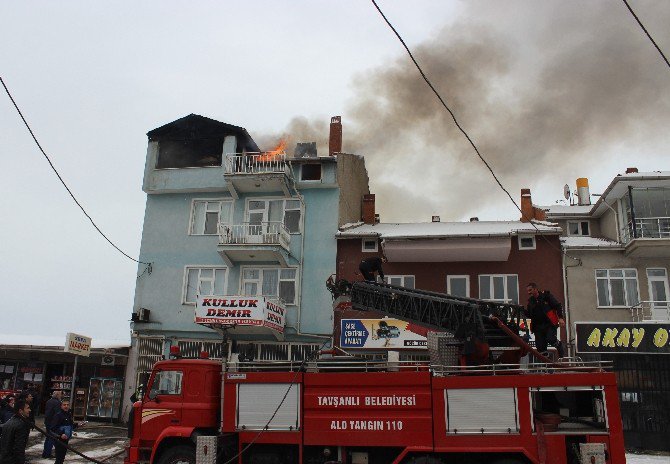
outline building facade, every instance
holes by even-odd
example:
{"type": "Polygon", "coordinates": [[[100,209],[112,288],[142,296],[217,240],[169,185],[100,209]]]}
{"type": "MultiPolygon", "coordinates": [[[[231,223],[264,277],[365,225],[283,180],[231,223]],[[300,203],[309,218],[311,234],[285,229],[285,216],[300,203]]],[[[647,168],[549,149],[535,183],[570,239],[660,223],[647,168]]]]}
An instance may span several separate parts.
{"type": "MultiPolygon", "coordinates": [[[[368,196],[364,202],[364,222],[341,228],[337,235],[338,248],[337,277],[351,281],[364,280],[358,269],[361,260],[375,256],[385,256],[388,261],[383,267],[386,282],[395,285],[466,297],[525,305],[527,301],[526,287],[531,281],[551,291],[559,301],[563,301],[563,282],[561,270],[560,228],[541,221],[542,211],[533,211],[529,190],[523,189],[521,202],[531,209],[520,221],[480,221],[474,218],[467,222],[440,222],[438,217],[434,217],[432,222],[395,224],[375,222],[373,196],[368,196]]],[[[336,311],[336,328],[340,334],[343,322],[357,324],[355,320],[381,316],[348,310],[336,311]]],[[[403,352],[402,357],[417,358],[423,351],[411,349],[403,352]]],[[[370,348],[367,352],[383,351],[370,348]]]]}
{"type": "Polygon", "coordinates": [[[670,327],[668,272],[670,265],[670,172],[640,172],[630,167],[627,172],[614,178],[595,203],[591,203],[587,178],[578,179],[575,204],[540,207],[546,211],[547,219],[560,225],[562,229],[563,267],[565,273],[568,339],[571,352],[581,358],[611,361],[618,376],[627,446],[648,449],[670,449],[666,434],[670,427],[670,347],[667,340],[670,327]]]}
{"type": "MultiPolygon", "coordinates": [[[[341,153],[341,124],[338,116],[331,121],[331,150],[328,156],[317,156],[315,144],[299,144],[296,157],[288,157],[281,149],[262,153],[245,129],[193,114],[150,131],[143,186],[147,199],[139,261],[147,263],[139,266],[131,327],[133,334],[130,364],[134,370],[127,378],[136,380],[176,344],[184,354],[197,356],[203,349],[215,358],[234,352],[248,359],[302,359],[329,340],[333,330],[332,305],[324,283],[335,270],[336,242],[334,237],[339,225],[361,219],[361,195],[368,193],[368,179],[363,159],[355,155],[341,153]],[[197,299],[203,295],[255,297],[279,305],[284,313],[278,330],[237,325],[226,331],[232,343],[223,346],[220,333],[193,322],[197,299]]],[[[135,388],[135,382],[126,391],[127,398],[135,388]]]]}

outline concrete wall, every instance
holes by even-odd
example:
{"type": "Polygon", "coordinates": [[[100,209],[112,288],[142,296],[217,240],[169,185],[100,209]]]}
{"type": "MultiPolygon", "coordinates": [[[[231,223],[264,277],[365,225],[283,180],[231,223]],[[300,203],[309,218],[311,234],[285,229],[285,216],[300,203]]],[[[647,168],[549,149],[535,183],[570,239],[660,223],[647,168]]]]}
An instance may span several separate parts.
{"type": "Polygon", "coordinates": [[[338,183],[340,187],[339,210],[339,226],[349,223],[354,223],[361,220],[361,210],[362,198],[364,194],[369,194],[369,180],[364,158],[361,156],[350,154],[338,154],[337,173],[338,183]]]}
{"type": "MultiPolygon", "coordinates": [[[[526,304],[527,298],[525,286],[530,282],[534,282],[544,289],[550,290],[559,300],[563,302],[563,287],[560,246],[558,236],[547,236],[548,242],[537,236],[535,250],[519,250],[517,237],[511,237],[511,251],[508,260],[503,262],[455,262],[433,263],[385,263],[383,272],[388,275],[415,275],[415,288],[443,293],[447,291],[446,275],[470,275],[470,296],[475,298],[479,297],[479,288],[478,275],[483,274],[517,274],[519,279],[519,298],[521,304],[526,304]]],[[[361,239],[338,239],[338,277],[353,281],[362,280],[358,267],[361,259],[375,255],[375,253],[362,253],[361,239]]],[[[377,255],[381,255],[381,245],[377,255]]]]}
{"type": "MultiPolygon", "coordinates": [[[[615,241],[619,241],[617,230],[620,227],[617,223],[617,216],[611,209],[607,209],[597,221],[591,221],[594,222],[598,222],[599,229],[598,234],[591,234],[598,236],[606,238],[615,241]]],[[[617,205],[614,205],[615,210],[617,205]]]]}

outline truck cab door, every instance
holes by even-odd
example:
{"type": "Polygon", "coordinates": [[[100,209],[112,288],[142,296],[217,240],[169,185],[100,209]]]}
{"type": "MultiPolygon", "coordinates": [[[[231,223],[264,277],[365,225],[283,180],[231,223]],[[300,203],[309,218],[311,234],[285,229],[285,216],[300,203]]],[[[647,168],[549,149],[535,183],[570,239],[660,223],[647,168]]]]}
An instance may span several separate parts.
{"type": "Polygon", "coordinates": [[[184,374],[182,370],[166,370],[157,371],[151,381],[149,387],[149,391],[142,407],[142,411],[141,426],[143,431],[142,435],[144,439],[154,441],[166,427],[175,426],[181,425],[183,400],[183,386],[184,374]]]}

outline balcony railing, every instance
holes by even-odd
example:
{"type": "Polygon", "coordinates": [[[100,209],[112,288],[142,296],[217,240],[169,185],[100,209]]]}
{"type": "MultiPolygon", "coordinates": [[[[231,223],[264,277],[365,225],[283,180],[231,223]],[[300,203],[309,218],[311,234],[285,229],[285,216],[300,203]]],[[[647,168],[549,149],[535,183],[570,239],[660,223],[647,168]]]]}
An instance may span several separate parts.
{"type": "Polygon", "coordinates": [[[274,222],[231,224],[219,223],[219,243],[222,245],[279,245],[288,250],[290,242],[290,235],[287,229],[282,222],[274,222]]]}
{"type": "Polygon", "coordinates": [[[670,238],[670,217],[648,217],[646,218],[636,218],[635,221],[629,221],[626,228],[623,232],[623,239],[626,243],[636,238],[670,238]]]}
{"type": "Polygon", "coordinates": [[[225,174],[256,174],[279,173],[288,173],[289,169],[286,154],[282,153],[264,152],[259,153],[233,154],[226,155],[224,164],[225,174]]]}
{"type": "Polygon", "coordinates": [[[633,322],[658,321],[670,321],[670,302],[666,301],[641,301],[641,302],[630,308],[633,322]]]}

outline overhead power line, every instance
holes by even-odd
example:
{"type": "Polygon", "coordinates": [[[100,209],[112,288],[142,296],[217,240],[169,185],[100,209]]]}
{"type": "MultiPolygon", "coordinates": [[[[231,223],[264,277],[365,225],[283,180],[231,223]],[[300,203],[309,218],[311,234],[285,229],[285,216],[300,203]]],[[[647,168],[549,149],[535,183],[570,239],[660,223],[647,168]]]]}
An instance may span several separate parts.
{"type": "Polygon", "coordinates": [[[630,5],[627,0],[622,0],[630,12],[644,32],[655,47],[658,51],[668,67],[670,67],[670,63],[663,52],[654,40],[650,34],[640,20],[630,5]]]}
{"type": "MultiPolygon", "coordinates": [[[[447,104],[428,78],[401,36],[382,11],[375,0],[371,0],[373,4],[386,23],[397,37],[401,43],[424,80],[443,106],[451,116],[456,126],[465,137],[472,147],[479,158],[486,167],[498,185],[509,198],[516,208],[521,214],[522,218],[526,218],[528,221],[538,233],[551,246],[561,252],[564,252],[548,240],[540,231],[536,224],[533,223],[532,218],[527,217],[509,192],[500,181],[490,165],[482,155],[472,139],[458,121],[454,113],[447,104]]],[[[564,255],[581,263],[581,259],[569,256],[566,252],[564,255]]]]}
{"type": "Polygon", "coordinates": [[[134,262],[147,265],[147,269],[151,272],[151,263],[140,261],[127,254],[107,237],[80,203],[66,183],[37,139],[33,131],[28,123],[10,92],[2,77],[0,77],[0,81],[4,89],[29,132],[37,146],[49,164],[51,168],[58,178],[61,183],[75,203],[91,223],[97,232],[114,248],[124,256],[134,262]]]}

